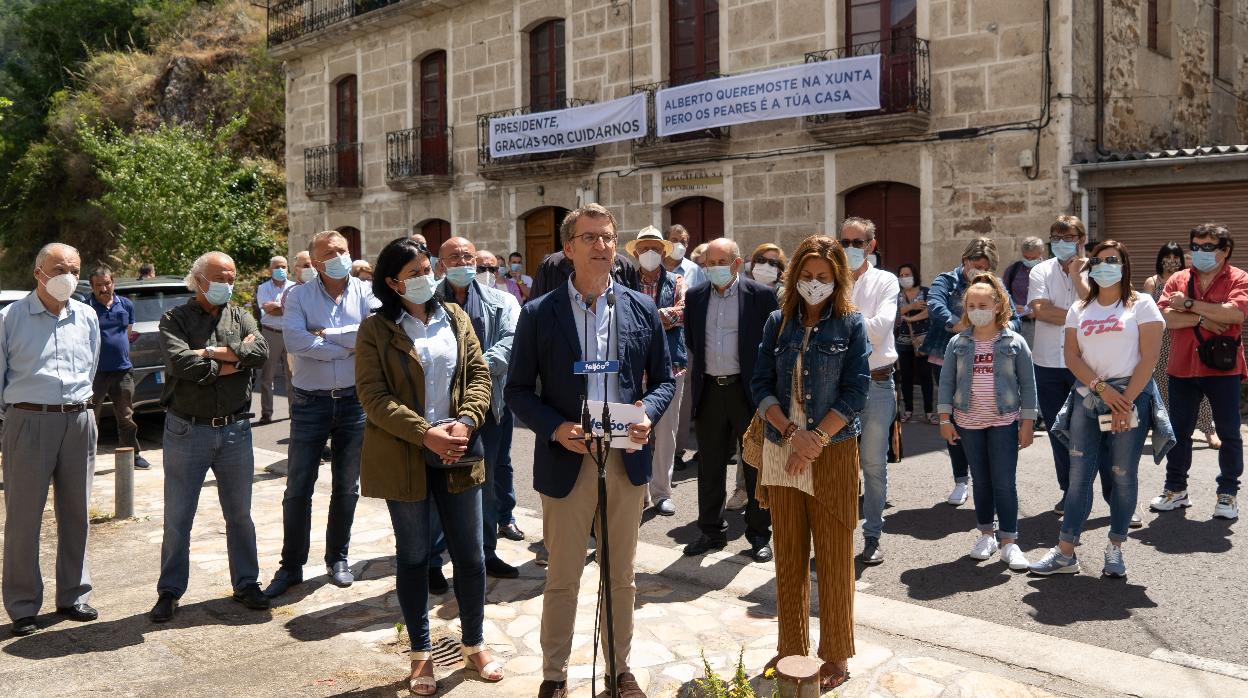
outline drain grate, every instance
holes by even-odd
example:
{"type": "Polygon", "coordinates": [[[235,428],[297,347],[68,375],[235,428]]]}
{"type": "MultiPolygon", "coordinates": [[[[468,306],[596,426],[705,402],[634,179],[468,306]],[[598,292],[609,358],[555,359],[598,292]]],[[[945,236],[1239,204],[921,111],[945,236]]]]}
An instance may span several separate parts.
{"type": "Polygon", "coordinates": [[[450,637],[442,637],[433,640],[431,644],[433,659],[435,666],[446,668],[456,666],[462,662],[461,646],[460,642],[450,637]]]}

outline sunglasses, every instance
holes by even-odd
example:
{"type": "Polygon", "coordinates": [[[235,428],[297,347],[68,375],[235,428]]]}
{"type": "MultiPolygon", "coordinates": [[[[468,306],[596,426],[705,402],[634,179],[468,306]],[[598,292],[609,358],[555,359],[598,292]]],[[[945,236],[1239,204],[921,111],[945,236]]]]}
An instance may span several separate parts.
{"type": "Polygon", "coordinates": [[[774,267],[779,270],[783,270],[784,265],[777,260],[763,257],[760,257],[753,260],[753,266],[762,265],[769,265],[774,267]]]}
{"type": "Polygon", "coordinates": [[[863,249],[870,241],[865,239],[855,240],[842,239],[837,242],[843,247],[853,247],[859,249],[863,249]]]}
{"type": "Polygon", "coordinates": [[[500,267],[496,266],[493,266],[477,265],[476,269],[478,273],[497,273],[500,267]]]}
{"type": "Polygon", "coordinates": [[[1121,259],[1117,256],[1103,257],[1105,258],[1096,257],[1092,257],[1087,260],[1087,266],[1094,267],[1102,263],[1114,264],[1117,265],[1122,263],[1121,259]]]}
{"type": "Polygon", "coordinates": [[[1223,241],[1215,243],[1200,243],[1192,242],[1190,245],[1192,251],[1196,251],[1213,252],[1217,250],[1222,249],[1225,245],[1223,241]]]}

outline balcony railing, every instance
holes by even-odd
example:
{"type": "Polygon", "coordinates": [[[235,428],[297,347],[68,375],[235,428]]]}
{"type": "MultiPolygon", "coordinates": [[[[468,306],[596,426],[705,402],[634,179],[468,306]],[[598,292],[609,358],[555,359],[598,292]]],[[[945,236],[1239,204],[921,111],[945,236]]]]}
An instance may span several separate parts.
{"type": "MultiPolygon", "coordinates": [[[[491,119],[502,117],[547,111],[526,106],[518,108],[478,115],[478,172],[486,178],[534,172],[566,172],[579,170],[591,165],[595,156],[594,146],[543,153],[496,157],[491,156],[489,145],[489,124],[491,119]]],[[[554,108],[562,109],[593,104],[591,100],[577,99],[567,99],[554,108]]]]}
{"type": "MultiPolygon", "coordinates": [[[[684,81],[678,82],[663,81],[634,86],[633,93],[645,93],[647,97],[647,109],[648,131],[647,136],[633,141],[635,149],[644,149],[673,142],[683,142],[702,139],[728,139],[730,130],[726,127],[711,128],[664,137],[658,136],[657,107],[657,101],[655,97],[658,91],[669,87],[687,84],[694,81],[684,81]]],[[[708,74],[697,81],[715,79],[728,76],[721,74],[708,74]]]]}
{"type": "Polygon", "coordinates": [[[423,126],[415,128],[386,133],[386,183],[393,189],[400,191],[431,191],[449,187],[451,182],[451,129],[433,126],[423,126]]]}
{"type": "Polygon", "coordinates": [[[270,47],[293,40],[305,35],[348,20],[354,17],[400,2],[402,0],[279,0],[268,7],[267,13],[268,23],[268,43],[270,47]]]}
{"type": "Polygon", "coordinates": [[[305,149],[304,154],[305,178],[305,191],[309,197],[340,196],[357,193],[361,187],[361,143],[337,143],[305,149]]]}
{"type": "MultiPolygon", "coordinates": [[[[881,110],[855,113],[850,118],[882,114],[931,113],[930,49],[928,40],[910,36],[896,38],[813,52],[805,54],[805,62],[809,63],[876,54],[881,54],[880,98],[881,110]]],[[[807,117],[815,123],[822,123],[840,115],[824,114],[807,117]]]]}

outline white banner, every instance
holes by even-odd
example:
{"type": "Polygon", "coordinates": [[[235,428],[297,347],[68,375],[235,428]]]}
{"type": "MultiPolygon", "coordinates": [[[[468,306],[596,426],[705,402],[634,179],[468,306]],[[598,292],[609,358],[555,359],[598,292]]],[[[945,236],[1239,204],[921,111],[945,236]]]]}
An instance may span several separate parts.
{"type": "Polygon", "coordinates": [[[864,56],[803,64],[736,76],[726,77],[663,89],[656,93],[657,127],[659,137],[743,123],[827,113],[880,109],[880,54],[864,56]]]}
{"type": "MultiPolygon", "coordinates": [[[[645,408],[636,406],[632,404],[609,403],[610,415],[612,423],[612,448],[624,448],[639,449],[643,446],[634,442],[628,437],[628,431],[633,425],[641,422],[645,417],[645,408]]],[[[605,435],[601,419],[604,404],[600,401],[588,400],[588,409],[591,416],[591,423],[592,433],[599,436],[605,435]]]]}
{"type": "Polygon", "coordinates": [[[643,92],[607,102],[553,111],[494,118],[489,120],[489,145],[491,158],[567,150],[647,136],[646,97],[643,92]]]}

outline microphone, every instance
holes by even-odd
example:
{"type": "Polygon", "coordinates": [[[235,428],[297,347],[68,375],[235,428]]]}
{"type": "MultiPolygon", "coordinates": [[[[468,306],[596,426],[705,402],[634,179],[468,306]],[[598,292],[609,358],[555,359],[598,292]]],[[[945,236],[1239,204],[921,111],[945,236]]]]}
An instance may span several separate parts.
{"type": "MultiPolygon", "coordinates": [[[[606,298],[608,316],[606,360],[610,360],[612,341],[612,331],[614,323],[614,310],[616,298],[614,290],[608,286],[606,298]]],[[[608,376],[604,372],[602,393],[603,403],[603,411],[602,420],[605,438],[604,443],[609,445],[612,439],[611,422],[608,405],[609,405],[607,385],[608,376]]],[[[617,361],[619,357],[617,349],[616,354],[617,361]]]]}
{"type": "MultiPolygon", "coordinates": [[[[582,404],[581,424],[583,432],[583,440],[588,444],[592,438],[592,421],[588,406],[587,394],[581,394],[582,404]]],[[[592,306],[594,299],[590,298],[586,298],[586,312],[583,318],[583,331],[584,343],[582,347],[583,355],[581,360],[588,360],[588,348],[591,338],[588,332],[588,308],[592,306]]],[[[584,386],[587,392],[588,388],[588,376],[586,376],[584,386]]]]}

